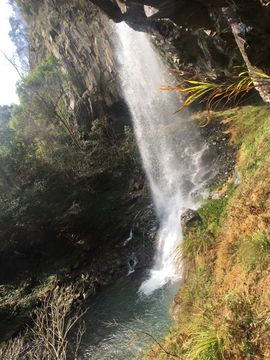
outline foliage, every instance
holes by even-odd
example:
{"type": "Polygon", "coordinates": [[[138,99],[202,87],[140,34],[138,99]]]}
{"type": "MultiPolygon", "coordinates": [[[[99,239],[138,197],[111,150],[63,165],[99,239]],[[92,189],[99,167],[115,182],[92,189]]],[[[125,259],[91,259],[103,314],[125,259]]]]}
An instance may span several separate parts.
{"type": "MultiPolygon", "coordinates": [[[[19,86],[21,105],[0,107],[0,283],[13,284],[10,290],[8,285],[0,289],[0,313],[1,327],[0,338],[5,333],[11,333],[26,321],[39,296],[42,279],[46,274],[68,276],[71,268],[81,259],[80,255],[103,245],[110,246],[109,240],[119,236],[119,231],[129,227],[133,215],[126,203],[130,203],[128,195],[130,178],[139,171],[138,154],[132,130],[128,127],[121,127],[108,117],[97,119],[93,122],[87,140],[79,142],[83,145],[83,151],[74,143],[63,125],[57,121],[57,114],[53,119],[51,110],[54,106],[59,115],[66,119],[64,101],[66,93],[69,89],[59,72],[59,66],[55,59],[49,58],[29,74],[19,86]],[[53,96],[58,89],[63,90],[63,96],[60,102],[55,103],[53,96]],[[53,106],[46,107],[43,103],[43,99],[53,106]]],[[[13,351],[13,345],[5,351],[13,351]]]]}
{"type": "MultiPolygon", "coordinates": [[[[238,74],[233,81],[228,81],[221,83],[207,82],[199,81],[194,78],[183,79],[177,87],[170,87],[162,88],[161,90],[177,91],[185,95],[185,97],[181,106],[178,110],[179,111],[186,107],[198,102],[205,102],[208,113],[208,117],[210,118],[210,111],[215,109],[222,102],[226,104],[232,102],[239,101],[241,97],[253,90],[257,79],[262,79],[265,81],[270,82],[270,77],[259,70],[254,69],[251,71],[243,71],[238,74]]],[[[191,74],[178,70],[172,70],[182,76],[190,76],[191,74]]]]}
{"type": "Polygon", "coordinates": [[[18,92],[20,105],[14,109],[13,120],[12,118],[11,127],[19,127],[23,124],[24,128],[21,127],[21,133],[24,129],[24,136],[28,138],[32,131],[36,131],[34,126],[38,127],[42,125],[45,132],[53,132],[52,137],[58,131],[65,130],[75,145],[79,148],[82,148],[74,125],[71,111],[65,98],[70,89],[69,83],[66,77],[61,73],[60,64],[53,56],[50,56],[36,67],[26,76],[22,80],[18,88],[18,92]],[[20,121],[23,117],[24,121],[20,121]],[[31,132],[29,128],[31,126],[31,132]]]}
{"type": "MultiPolygon", "coordinates": [[[[107,219],[108,224],[112,222],[117,223],[113,217],[108,216],[112,208],[117,208],[130,181],[130,174],[138,171],[138,154],[131,129],[125,128],[116,131],[112,119],[106,117],[94,120],[86,141],[80,140],[71,111],[67,105],[67,97],[70,93],[69,81],[61,72],[57,60],[51,56],[25,76],[19,87],[20,105],[0,108],[0,193],[0,260],[2,277],[15,277],[22,269],[29,270],[36,266],[35,253],[41,251],[43,258],[39,265],[60,257],[84,235],[97,233],[101,238],[108,228],[101,220],[107,219]],[[21,253],[30,258],[27,264],[20,261],[21,253]],[[10,262],[17,263],[11,272],[10,262]],[[11,261],[6,261],[8,253],[11,261]]],[[[120,214],[114,212],[115,217],[120,214]]]]}

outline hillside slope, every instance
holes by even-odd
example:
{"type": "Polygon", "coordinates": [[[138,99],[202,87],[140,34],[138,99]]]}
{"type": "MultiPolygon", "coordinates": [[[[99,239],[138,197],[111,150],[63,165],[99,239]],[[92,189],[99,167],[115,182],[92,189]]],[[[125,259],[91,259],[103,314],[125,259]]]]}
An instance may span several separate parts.
{"type": "Polygon", "coordinates": [[[269,194],[270,190],[270,142],[269,138],[270,124],[269,106],[253,105],[215,113],[213,121],[225,122],[229,127],[232,143],[239,145],[235,176],[227,181],[216,185],[212,190],[209,198],[198,211],[202,221],[195,222],[186,230],[184,240],[181,246],[182,259],[185,264],[184,281],[175,300],[174,313],[177,319],[174,327],[163,342],[162,347],[155,345],[145,359],[170,359],[174,358],[195,360],[212,359],[270,359],[270,294],[269,290],[270,278],[270,232],[269,228],[270,212],[269,194]]]}

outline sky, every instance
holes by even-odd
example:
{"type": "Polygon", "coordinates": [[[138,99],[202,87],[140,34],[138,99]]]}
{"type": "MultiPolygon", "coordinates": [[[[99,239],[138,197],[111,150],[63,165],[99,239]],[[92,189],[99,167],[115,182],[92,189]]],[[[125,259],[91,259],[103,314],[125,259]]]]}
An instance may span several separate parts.
{"type": "MultiPolygon", "coordinates": [[[[16,71],[10,63],[6,60],[4,56],[0,52],[0,105],[8,105],[12,103],[18,103],[18,98],[16,94],[16,82],[20,79],[16,71]]],[[[10,59],[15,51],[15,47],[10,39],[8,34],[10,30],[9,17],[11,16],[12,12],[11,6],[8,4],[8,0],[0,0],[0,50],[4,52],[10,59]]]]}

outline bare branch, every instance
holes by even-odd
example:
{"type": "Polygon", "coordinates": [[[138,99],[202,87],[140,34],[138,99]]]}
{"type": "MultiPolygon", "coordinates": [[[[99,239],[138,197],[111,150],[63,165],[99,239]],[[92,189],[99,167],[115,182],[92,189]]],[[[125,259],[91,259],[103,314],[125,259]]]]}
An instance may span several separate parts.
{"type": "Polygon", "coordinates": [[[18,65],[16,63],[13,59],[8,57],[5,52],[4,53],[1,49],[0,51],[4,57],[13,67],[19,76],[21,80],[22,79],[23,81],[23,76],[19,69],[18,65]]]}

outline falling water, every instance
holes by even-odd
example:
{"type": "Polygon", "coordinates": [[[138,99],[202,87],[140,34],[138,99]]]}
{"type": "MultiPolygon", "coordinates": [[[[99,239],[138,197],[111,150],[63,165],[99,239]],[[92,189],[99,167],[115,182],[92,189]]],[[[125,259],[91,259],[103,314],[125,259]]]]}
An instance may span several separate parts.
{"type": "Polygon", "coordinates": [[[133,31],[126,24],[122,23],[116,26],[116,50],[123,93],[132,115],[135,132],[144,168],[148,178],[156,211],[160,221],[160,226],[157,238],[157,247],[155,264],[147,280],[143,282],[139,291],[148,295],[168,282],[179,278],[181,272],[177,267],[175,259],[175,251],[182,238],[180,216],[184,208],[195,208],[194,194],[201,190],[205,182],[212,172],[202,164],[203,156],[207,148],[202,142],[194,124],[187,115],[174,114],[180,103],[180,99],[172,92],[161,91],[160,88],[172,82],[168,69],[154,48],[147,34],[133,31]]]}

